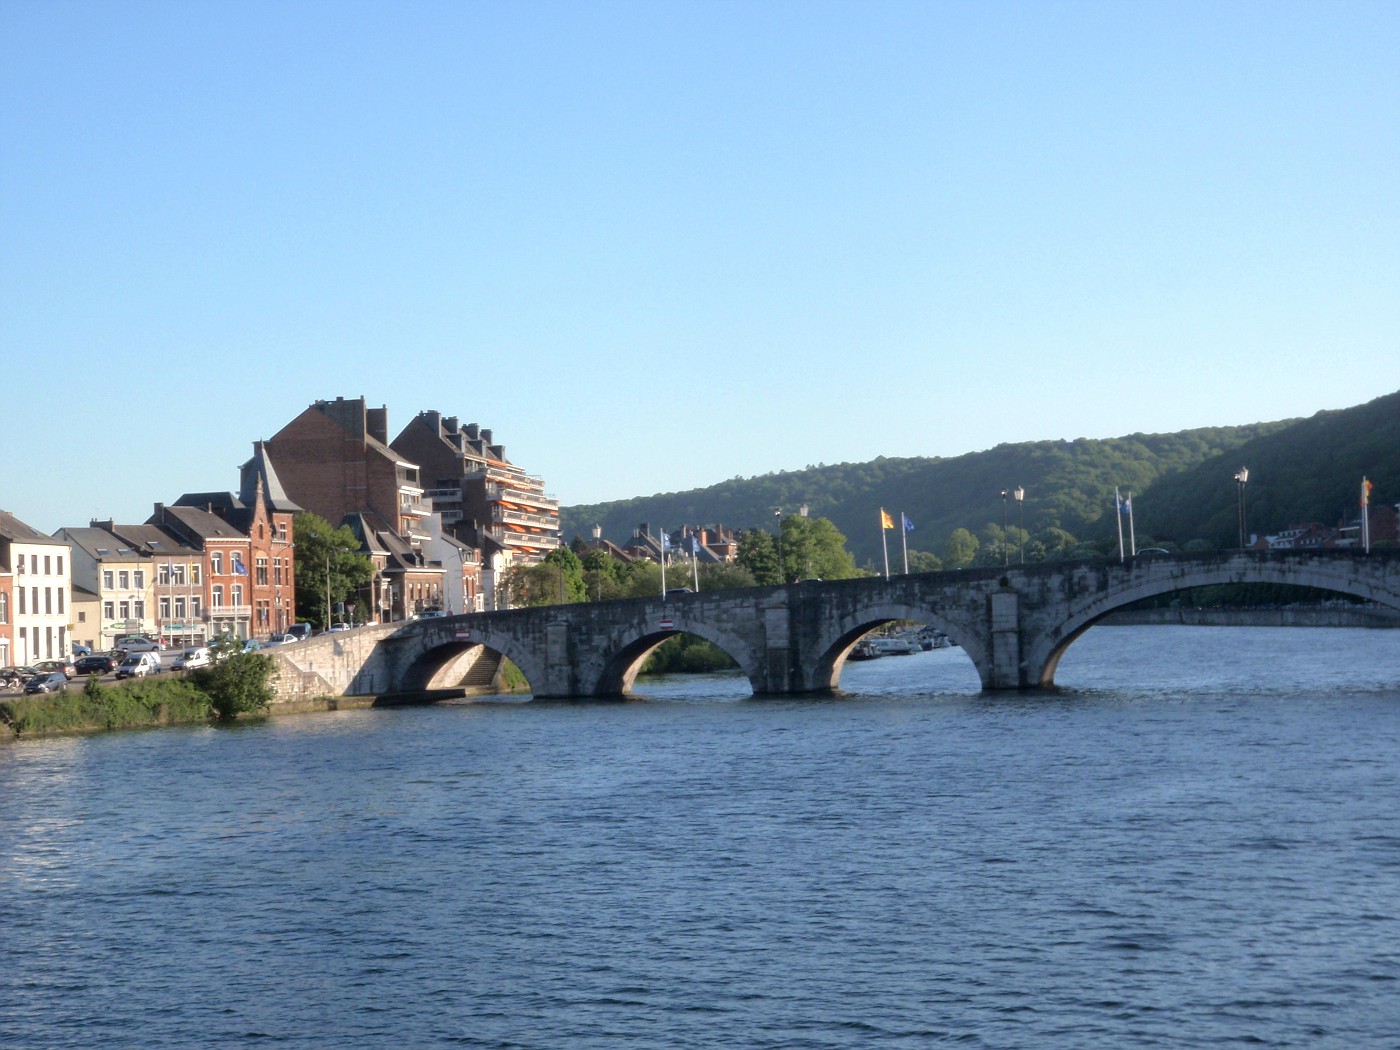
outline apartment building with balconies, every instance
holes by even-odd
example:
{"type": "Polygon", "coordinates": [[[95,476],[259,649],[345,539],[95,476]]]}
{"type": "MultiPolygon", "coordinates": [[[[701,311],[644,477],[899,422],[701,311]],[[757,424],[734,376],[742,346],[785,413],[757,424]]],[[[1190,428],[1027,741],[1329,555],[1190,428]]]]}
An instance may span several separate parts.
{"type": "Polygon", "coordinates": [[[488,564],[496,549],[506,554],[505,562],[526,565],[537,563],[560,544],[558,501],[545,493],[543,479],[529,474],[506,458],[504,445],[495,443],[492,431],[475,424],[460,425],[457,417],[445,417],[436,411],[421,411],[390,444],[398,453],[418,463],[427,494],[435,510],[442,514],[444,526],[461,541],[483,548],[488,564]]]}

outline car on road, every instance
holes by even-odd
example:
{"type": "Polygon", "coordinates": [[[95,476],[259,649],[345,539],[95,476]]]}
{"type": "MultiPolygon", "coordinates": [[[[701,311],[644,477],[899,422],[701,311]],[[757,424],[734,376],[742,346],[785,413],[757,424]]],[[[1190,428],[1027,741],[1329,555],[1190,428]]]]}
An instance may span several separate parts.
{"type": "Polygon", "coordinates": [[[116,647],[126,653],[159,652],[161,648],[159,643],[147,638],[136,636],[129,636],[117,640],[116,647]]]}
{"type": "Polygon", "coordinates": [[[23,665],[6,667],[0,670],[0,683],[8,685],[19,685],[26,682],[38,672],[34,667],[23,665]]]}
{"type": "Polygon", "coordinates": [[[144,652],[129,654],[121,660],[116,673],[118,678],[141,677],[157,673],[162,669],[158,653],[144,652]]]}
{"type": "Polygon", "coordinates": [[[212,662],[209,648],[200,646],[186,648],[172,663],[172,670],[190,670],[200,667],[208,667],[212,662]]]}
{"type": "Polygon", "coordinates": [[[64,674],[65,678],[70,680],[78,674],[74,663],[67,660],[47,660],[38,662],[33,666],[37,672],[56,672],[64,674]]]}
{"type": "Polygon", "coordinates": [[[31,677],[26,684],[24,690],[25,694],[45,694],[65,691],[68,683],[67,677],[61,672],[54,671],[37,674],[31,677]]]}
{"type": "Polygon", "coordinates": [[[349,623],[341,622],[337,622],[331,624],[325,633],[347,632],[351,630],[351,626],[349,623]]]}
{"type": "Polygon", "coordinates": [[[106,655],[89,655],[78,658],[74,665],[78,675],[106,675],[114,672],[117,666],[118,660],[106,655]]]}
{"type": "Polygon", "coordinates": [[[296,641],[303,641],[310,637],[313,632],[313,628],[311,624],[306,622],[299,622],[291,625],[287,630],[286,634],[296,641]]]}

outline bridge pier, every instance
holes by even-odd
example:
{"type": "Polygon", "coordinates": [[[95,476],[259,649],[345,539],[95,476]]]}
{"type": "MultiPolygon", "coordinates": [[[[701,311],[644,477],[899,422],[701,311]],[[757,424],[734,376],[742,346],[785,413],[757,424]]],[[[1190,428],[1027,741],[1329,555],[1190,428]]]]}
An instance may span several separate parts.
{"type": "Polygon", "coordinates": [[[990,665],[983,669],[983,688],[990,690],[1020,689],[1026,686],[1021,670],[1021,639],[1020,600],[1017,592],[1007,587],[988,595],[988,613],[990,644],[990,665]]]}

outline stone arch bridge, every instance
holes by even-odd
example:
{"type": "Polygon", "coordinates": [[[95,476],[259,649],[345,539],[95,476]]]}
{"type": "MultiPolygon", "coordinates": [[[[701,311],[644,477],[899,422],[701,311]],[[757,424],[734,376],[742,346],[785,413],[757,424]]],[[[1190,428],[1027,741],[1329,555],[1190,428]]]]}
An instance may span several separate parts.
{"type": "Polygon", "coordinates": [[[270,650],[279,665],[279,699],[290,704],[317,696],[382,696],[488,684],[502,654],[521,668],[535,697],[596,698],[626,696],[648,652],[681,631],[707,639],[736,659],[757,695],[823,693],[836,691],[847,654],[863,634],[893,620],[935,625],[964,648],[987,690],[1030,689],[1053,686],[1055,669],[1067,648],[1092,625],[1135,601],[1193,588],[1221,584],[1288,584],[1314,587],[1400,610],[1400,552],[1235,552],[1174,556],[1139,556],[1126,562],[1095,560],[827,582],[536,608],[428,619],[328,635],[270,650]]]}

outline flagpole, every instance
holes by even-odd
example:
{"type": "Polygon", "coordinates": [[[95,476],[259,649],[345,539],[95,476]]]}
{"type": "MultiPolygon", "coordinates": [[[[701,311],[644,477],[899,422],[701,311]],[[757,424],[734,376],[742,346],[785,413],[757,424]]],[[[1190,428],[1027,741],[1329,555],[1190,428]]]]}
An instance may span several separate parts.
{"type": "Polygon", "coordinates": [[[901,535],[903,555],[903,573],[908,576],[909,572],[907,546],[907,541],[908,523],[904,513],[905,512],[901,512],[901,535]]]}
{"type": "Polygon", "coordinates": [[[1369,519],[1369,492],[1371,488],[1371,484],[1365,476],[1363,476],[1361,489],[1362,535],[1364,552],[1369,554],[1370,548],[1369,519]]]}
{"type": "Polygon", "coordinates": [[[885,524],[886,516],[883,506],[880,511],[881,515],[880,525],[881,527],[882,547],[884,558],[884,577],[888,582],[890,574],[889,570],[886,528],[885,524]]]}
{"type": "Polygon", "coordinates": [[[1122,506],[1121,497],[1118,487],[1115,485],[1115,512],[1117,521],[1118,541],[1120,553],[1120,562],[1125,561],[1122,522],[1122,506]]]}
{"type": "Polygon", "coordinates": [[[1134,524],[1133,509],[1131,501],[1131,492],[1128,492],[1127,501],[1130,541],[1130,551],[1135,558],[1136,553],[1135,538],[1135,529],[1134,524]]]}

